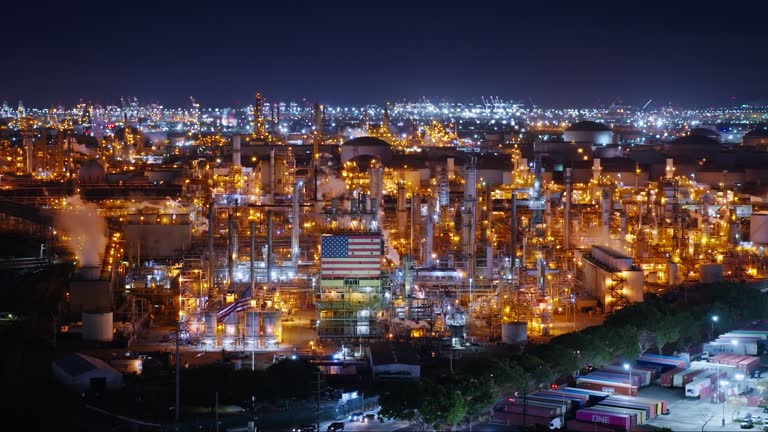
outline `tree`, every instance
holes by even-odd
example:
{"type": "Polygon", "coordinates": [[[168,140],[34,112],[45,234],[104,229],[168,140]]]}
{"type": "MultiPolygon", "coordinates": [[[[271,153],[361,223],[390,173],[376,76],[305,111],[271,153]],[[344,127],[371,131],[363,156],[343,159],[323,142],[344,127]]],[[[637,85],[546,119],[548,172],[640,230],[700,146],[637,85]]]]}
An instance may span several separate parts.
{"type": "Polygon", "coordinates": [[[314,395],[316,391],[318,368],[302,358],[293,360],[284,360],[270,366],[267,370],[267,375],[270,382],[275,384],[271,387],[276,390],[281,397],[305,399],[314,395]]]}
{"type": "Polygon", "coordinates": [[[501,359],[493,359],[493,363],[489,367],[491,380],[496,389],[496,393],[502,396],[508,394],[512,394],[526,385],[528,378],[526,373],[521,366],[509,359],[503,358],[501,359]]]}
{"type": "Polygon", "coordinates": [[[637,343],[639,351],[639,355],[643,354],[654,345],[654,333],[648,330],[642,329],[644,330],[639,331],[637,335],[637,343]]]}
{"type": "Polygon", "coordinates": [[[384,416],[398,419],[408,421],[421,430],[425,427],[420,410],[422,411],[425,401],[428,397],[425,391],[425,387],[422,381],[417,381],[408,386],[401,383],[383,383],[379,384],[379,396],[380,414],[384,416]]]}
{"type": "Polygon", "coordinates": [[[479,378],[469,377],[465,379],[460,379],[457,383],[458,388],[465,402],[467,414],[474,416],[487,411],[488,407],[492,406],[501,394],[499,394],[493,384],[493,378],[489,375],[485,375],[479,378]]]}
{"type": "Polygon", "coordinates": [[[659,322],[653,335],[655,344],[659,354],[662,354],[662,348],[668,343],[677,341],[680,337],[679,324],[679,320],[674,316],[665,316],[659,322]]]}

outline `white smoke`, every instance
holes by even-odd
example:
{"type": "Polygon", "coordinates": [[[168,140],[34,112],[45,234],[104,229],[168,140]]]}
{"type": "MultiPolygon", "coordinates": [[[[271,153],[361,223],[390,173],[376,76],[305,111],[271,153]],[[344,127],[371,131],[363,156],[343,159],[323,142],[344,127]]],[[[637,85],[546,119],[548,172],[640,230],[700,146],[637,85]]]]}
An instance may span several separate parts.
{"type": "Polygon", "coordinates": [[[317,199],[319,200],[337,198],[343,195],[346,191],[346,184],[344,180],[335,176],[325,175],[318,181],[317,192],[317,199]]]}
{"type": "Polygon", "coordinates": [[[352,139],[360,137],[370,136],[369,132],[363,128],[355,128],[347,127],[342,130],[341,134],[348,139],[352,139]]]}
{"type": "MultiPolygon", "coordinates": [[[[396,266],[400,266],[400,257],[396,250],[391,246],[389,238],[390,238],[390,232],[382,227],[382,235],[385,247],[385,254],[396,266]]],[[[383,210],[380,210],[379,221],[383,220],[384,214],[383,210]]]]}
{"type": "Polygon", "coordinates": [[[98,211],[98,207],[92,203],[84,202],[78,194],[65,199],[65,207],[62,211],[57,213],[54,222],[56,228],[62,232],[65,243],[70,250],[75,254],[80,266],[101,266],[100,257],[105,251],[108,240],[106,236],[107,225],[105,219],[98,211]]]}

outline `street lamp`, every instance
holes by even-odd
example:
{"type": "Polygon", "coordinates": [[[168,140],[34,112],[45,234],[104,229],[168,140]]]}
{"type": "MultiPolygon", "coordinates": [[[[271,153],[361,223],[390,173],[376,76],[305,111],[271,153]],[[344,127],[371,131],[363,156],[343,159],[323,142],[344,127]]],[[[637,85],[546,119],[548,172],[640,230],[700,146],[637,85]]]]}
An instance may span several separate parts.
{"type": "Polygon", "coordinates": [[[623,366],[623,368],[629,372],[629,396],[632,396],[632,379],[631,368],[629,363],[624,363],[623,366]]]}
{"type": "Polygon", "coordinates": [[[719,317],[717,315],[713,315],[711,318],[711,332],[710,337],[711,339],[714,338],[714,326],[716,322],[718,322],[719,317]]]}
{"type": "Polygon", "coordinates": [[[726,395],[723,389],[724,387],[728,385],[728,381],[724,380],[720,380],[722,381],[719,381],[721,392],[723,393],[722,402],[723,407],[722,412],[722,422],[721,424],[723,428],[725,425],[725,407],[726,395]]]}

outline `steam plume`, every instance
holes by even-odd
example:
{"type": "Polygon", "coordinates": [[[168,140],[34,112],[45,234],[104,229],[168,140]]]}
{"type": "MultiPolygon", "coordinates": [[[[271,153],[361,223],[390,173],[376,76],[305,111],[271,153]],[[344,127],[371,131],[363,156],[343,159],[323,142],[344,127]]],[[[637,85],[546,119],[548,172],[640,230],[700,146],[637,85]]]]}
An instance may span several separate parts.
{"type": "Polygon", "coordinates": [[[57,229],[63,232],[66,245],[76,256],[81,266],[101,266],[100,257],[105,251],[107,243],[106,230],[107,226],[104,217],[98,213],[98,208],[95,204],[82,201],[79,195],[66,198],[65,207],[61,212],[57,213],[54,222],[57,229]]]}

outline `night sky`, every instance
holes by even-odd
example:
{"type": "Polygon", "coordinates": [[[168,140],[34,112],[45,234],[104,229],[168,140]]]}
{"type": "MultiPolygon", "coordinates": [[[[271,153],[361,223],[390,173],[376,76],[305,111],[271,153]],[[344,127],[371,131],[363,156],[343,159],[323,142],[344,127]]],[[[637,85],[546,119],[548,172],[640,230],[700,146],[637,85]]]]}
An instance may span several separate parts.
{"type": "Polygon", "coordinates": [[[4,8],[0,23],[3,48],[0,64],[0,99],[15,104],[21,98],[27,106],[71,105],[81,99],[101,104],[118,103],[121,96],[138,96],[142,102],[157,102],[167,106],[187,106],[192,95],[204,106],[242,106],[251,102],[254,92],[261,91],[267,99],[318,101],[331,104],[361,104],[416,99],[479,101],[481,96],[496,96],[542,106],[598,106],[618,102],[641,105],[652,98],[657,105],[698,106],[768,103],[767,2],[722,2],[717,9],[704,2],[681,6],[659,3],[617,1],[588,7],[584,2],[530,2],[542,6],[521,6],[512,1],[493,7],[474,0],[455,7],[448,1],[426,8],[415,3],[359,2],[356,7],[334,7],[323,1],[286,7],[282,0],[267,8],[259,0],[242,5],[221,1],[197,8],[192,1],[181,7],[158,6],[162,1],[147,3],[104,1],[98,6],[72,6],[46,7],[36,2],[18,2],[4,8]]]}

